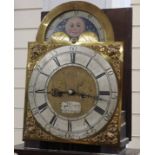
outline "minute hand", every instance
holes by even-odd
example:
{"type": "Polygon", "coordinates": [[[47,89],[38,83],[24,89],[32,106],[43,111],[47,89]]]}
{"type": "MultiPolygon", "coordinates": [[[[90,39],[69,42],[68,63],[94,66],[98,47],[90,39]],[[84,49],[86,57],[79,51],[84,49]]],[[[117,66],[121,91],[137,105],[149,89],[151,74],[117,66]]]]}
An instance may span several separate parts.
{"type": "Polygon", "coordinates": [[[45,91],[45,89],[38,89],[40,90],[36,90],[35,93],[42,93],[51,94],[52,96],[59,97],[63,96],[63,94],[68,94],[68,92],[66,91],[61,91],[58,89],[53,89],[50,91],[45,91]]]}
{"type": "Polygon", "coordinates": [[[78,92],[74,93],[78,95],[82,98],[87,98],[85,97],[90,98],[91,98],[95,100],[107,101],[105,99],[101,98],[98,96],[93,96],[88,94],[82,93],[76,93],[78,92]]]}

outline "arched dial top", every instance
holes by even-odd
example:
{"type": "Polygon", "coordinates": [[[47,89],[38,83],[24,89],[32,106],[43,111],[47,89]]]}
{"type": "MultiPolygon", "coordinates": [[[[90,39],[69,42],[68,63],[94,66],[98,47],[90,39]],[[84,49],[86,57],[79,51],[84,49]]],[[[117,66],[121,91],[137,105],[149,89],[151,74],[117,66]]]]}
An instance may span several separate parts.
{"type": "Polygon", "coordinates": [[[111,118],[116,108],[118,99],[118,89],[117,80],[114,72],[110,64],[100,55],[91,49],[86,47],[78,46],[64,46],[51,51],[42,58],[35,66],[30,79],[28,91],[28,96],[31,110],[36,120],[44,130],[57,137],[68,140],[72,139],[76,140],[88,137],[96,133],[105,127],[105,126],[111,118]]]}
{"type": "Polygon", "coordinates": [[[68,2],[70,3],[65,3],[57,7],[49,12],[44,18],[39,28],[36,39],[37,42],[41,42],[48,41],[52,38],[66,41],[66,40],[70,39],[76,42],[78,40],[82,41],[87,37],[86,41],[92,40],[103,41],[113,41],[114,39],[114,35],[112,26],[108,18],[105,14],[103,14],[105,13],[95,6],[89,3],[85,2],[68,2]]]}

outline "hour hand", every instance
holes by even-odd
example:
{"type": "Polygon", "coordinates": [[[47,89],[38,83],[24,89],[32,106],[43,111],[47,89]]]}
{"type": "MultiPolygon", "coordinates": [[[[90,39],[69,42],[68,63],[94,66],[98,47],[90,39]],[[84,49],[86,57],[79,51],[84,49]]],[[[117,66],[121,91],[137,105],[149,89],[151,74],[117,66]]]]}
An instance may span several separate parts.
{"type": "Polygon", "coordinates": [[[87,94],[81,93],[77,93],[77,95],[78,95],[82,98],[91,98],[95,100],[98,100],[105,101],[105,99],[101,98],[98,96],[94,96],[87,94]]]}
{"type": "Polygon", "coordinates": [[[75,95],[77,93],[72,89],[70,89],[66,91],[62,91],[56,88],[52,89],[51,92],[52,96],[59,97],[63,96],[65,94],[71,96],[75,95]]]}
{"type": "Polygon", "coordinates": [[[51,91],[51,95],[55,97],[59,97],[64,96],[62,95],[67,92],[61,91],[59,91],[61,90],[54,88],[56,89],[52,89],[51,91]]]}
{"type": "Polygon", "coordinates": [[[34,92],[36,93],[42,93],[51,94],[53,96],[57,97],[61,97],[62,96],[64,92],[61,91],[57,89],[53,89],[50,91],[45,91],[45,89],[39,89],[34,92]]]}

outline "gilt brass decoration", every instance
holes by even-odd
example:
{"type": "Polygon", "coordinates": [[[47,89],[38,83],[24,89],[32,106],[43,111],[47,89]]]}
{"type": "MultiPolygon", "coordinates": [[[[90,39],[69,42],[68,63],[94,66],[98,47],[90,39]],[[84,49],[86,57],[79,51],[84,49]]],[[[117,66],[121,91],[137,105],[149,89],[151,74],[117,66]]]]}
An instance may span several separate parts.
{"type": "MultiPolygon", "coordinates": [[[[119,137],[120,122],[121,104],[121,98],[119,98],[117,108],[113,116],[107,126],[103,128],[100,132],[95,134],[95,135],[79,140],[69,140],[67,141],[69,142],[74,143],[95,144],[105,144],[118,145],[120,140],[119,137]]],[[[122,71],[123,55],[123,44],[120,42],[108,42],[104,43],[100,42],[95,42],[97,43],[82,43],[78,46],[83,46],[88,47],[94,50],[102,56],[103,58],[108,60],[112,66],[117,76],[119,84],[119,89],[121,90],[121,84],[120,79],[121,81],[122,74],[121,69],[122,71]]],[[[36,121],[30,109],[29,102],[27,97],[28,95],[26,91],[26,98],[25,120],[24,131],[23,136],[24,134],[24,139],[45,140],[46,141],[59,141],[68,142],[64,140],[52,135],[45,131],[44,130],[36,121]]],[[[33,42],[29,43],[29,49],[27,69],[27,88],[28,86],[28,82],[30,77],[32,73],[32,71],[38,61],[47,53],[51,50],[63,46],[63,44],[50,44],[46,43],[42,44],[37,44],[36,42],[33,42]]],[[[119,95],[121,96],[121,91],[119,95]]],[[[109,117],[111,116],[107,116],[107,118],[109,117]]]]}

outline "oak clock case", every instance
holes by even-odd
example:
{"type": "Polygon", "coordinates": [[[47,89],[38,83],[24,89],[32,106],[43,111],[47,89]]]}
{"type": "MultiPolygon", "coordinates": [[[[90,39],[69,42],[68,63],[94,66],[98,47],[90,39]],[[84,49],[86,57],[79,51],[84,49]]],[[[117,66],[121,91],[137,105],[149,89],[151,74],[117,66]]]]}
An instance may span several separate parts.
{"type": "Polygon", "coordinates": [[[71,2],[60,6],[47,14],[41,24],[35,42],[30,42],[29,45],[27,68],[25,104],[24,125],[23,140],[29,140],[59,142],[79,144],[110,145],[119,146],[120,142],[121,110],[122,80],[123,52],[123,44],[120,42],[112,42],[114,39],[112,27],[107,17],[103,13],[101,17],[100,10],[94,6],[90,4],[82,2],[71,2]],[[71,22],[75,27],[77,21],[81,23],[79,32],[69,31],[71,22]],[[91,9],[95,9],[95,12],[92,17],[91,9]],[[94,29],[89,32],[89,26],[94,29]],[[65,25],[69,25],[70,26],[66,28],[65,25]],[[102,18],[102,22],[98,19],[102,18]]]}

